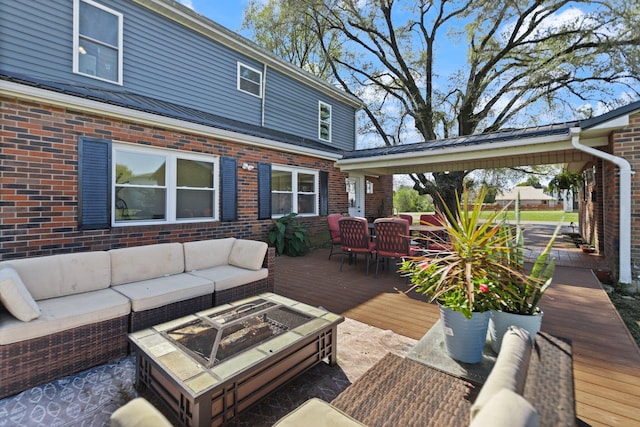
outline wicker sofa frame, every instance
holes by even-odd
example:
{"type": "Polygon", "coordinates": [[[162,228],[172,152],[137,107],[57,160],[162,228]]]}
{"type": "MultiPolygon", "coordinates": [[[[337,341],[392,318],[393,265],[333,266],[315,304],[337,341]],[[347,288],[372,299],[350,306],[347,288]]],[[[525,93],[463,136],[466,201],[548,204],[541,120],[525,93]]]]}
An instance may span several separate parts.
{"type": "MultiPolygon", "coordinates": [[[[409,426],[455,426],[468,425],[471,407],[482,385],[434,369],[419,362],[388,354],[333,400],[331,405],[366,425],[372,427],[386,425],[409,426]]],[[[541,426],[576,426],[572,354],[571,342],[545,333],[538,333],[531,357],[523,395],[539,413],[541,426]]]]}
{"type": "Polygon", "coordinates": [[[128,345],[127,335],[129,324],[129,316],[123,316],[113,319],[82,326],[41,337],[0,346],[0,397],[5,397],[46,382],[102,364],[127,355],[128,345]]]}

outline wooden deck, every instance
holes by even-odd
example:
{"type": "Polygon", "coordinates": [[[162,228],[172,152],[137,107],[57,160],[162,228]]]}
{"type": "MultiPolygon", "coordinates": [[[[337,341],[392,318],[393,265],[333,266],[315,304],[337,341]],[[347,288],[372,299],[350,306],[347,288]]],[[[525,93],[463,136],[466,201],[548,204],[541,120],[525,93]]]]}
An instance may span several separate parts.
{"type": "MultiPolygon", "coordinates": [[[[640,352],[606,294],[591,271],[597,264],[597,258],[583,254],[560,242],[555,251],[559,263],[554,278],[554,283],[544,296],[541,305],[544,312],[543,330],[555,335],[571,339],[573,344],[576,405],[579,420],[585,425],[600,426],[640,426],[640,352]]],[[[298,258],[278,257],[276,261],[276,292],[315,306],[322,306],[329,310],[368,324],[416,339],[421,338],[439,318],[437,307],[427,302],[424,297],[408,290],[408,283],[395,272],[385,271],[375,278],[372,270],[366,277],[363,259],[356,265],[345,264],[340,273],[340,253],[328,260],[329,249],[320,249],[298,258]]]]}

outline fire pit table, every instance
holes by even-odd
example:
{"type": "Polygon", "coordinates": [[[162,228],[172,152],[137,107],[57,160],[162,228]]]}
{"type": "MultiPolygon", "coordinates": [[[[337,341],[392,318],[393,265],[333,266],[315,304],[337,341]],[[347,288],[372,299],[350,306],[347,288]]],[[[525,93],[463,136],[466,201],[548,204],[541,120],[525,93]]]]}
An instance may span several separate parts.
{"type": "Polygon", "coordinates": [[[162,400],[184,426],[217,426],[230,419],[287,381],[324,360],[333,366],[336,362],[337,338],[337,325],[345,320],[342,316],[271,293],[260,295],[210,309],[130,334],[129,338],[136,353],[136,386],[148,388],[162,400]]]}

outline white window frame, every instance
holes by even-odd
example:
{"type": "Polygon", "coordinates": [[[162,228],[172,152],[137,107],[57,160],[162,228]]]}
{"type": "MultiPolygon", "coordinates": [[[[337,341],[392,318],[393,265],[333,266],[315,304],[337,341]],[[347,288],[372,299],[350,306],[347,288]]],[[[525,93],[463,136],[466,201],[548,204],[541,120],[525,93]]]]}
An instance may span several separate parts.
{"type": "Polygon", "coordinates": [[[136,146],[124,143],[113,142],[112,147],[112,152],[111,209],[111,227],[120,227],[161,224],[189,223],[219,221],[219,201],[221,196],[219,182],[220,158],[216,156],[201,155],[180,151],[136,146]],[[116,176],[117,152],[125,152],[166,157],[166,171],[165,184],[166,194],[165,207],[166,217],[162,219],[151,219],[136,221],[122,221],[116,222],[116,176]],[[206,162],[214,164],[213,187],[214,196],[212,217],[184,218],[178,219],[176,214],[177,190],[185,188],[177,186],[177,159],[183,159],[206,162]]]}
{"type": "Polygon", "coordinates": [[[73,73],[78,74],[99,80],[119,85],[123,85],[123,14],[119,12],[102,5],[91,0],[74,0],[73,9],[73,69],[73,73]],[[80,71],[80,34],[79,30],[80,22],[80,1],[100,9],[110,14],[115,15],[118,19],[118,46],[109,46],[117,50],[118,54],[118,63],[117,80],[111,80],[80,71]]]}
{"type": "Polygon", "coordinates": [[[258,98],[262,98],[263,86],[263,75],[262,71],[247,65],[241,62],[237,62],[237,90],[250,95],[258,98]],[[252,80],[247,79],[241,76],[241,68],[245,68],[254,72],[259,75],[259,82],[257,82],[259,87],[258,94],[253,93],[241,88],[241,80],[245,80],[249,81],[254,84],[257,84],[252,80]]]}
{"type": "MultiPolygon", "coordinates": [[[[319,172],[316,170],[298,168],[276,165],[272,165],[272,172],[275,171],[290,172],[292,175],[292,212],[304,217],[311,217],[318,216],[319,208],[319,172]],[[314,194],[314,212],[310,213],[298,213],[298,194],[314,194]],[[314,193],[306,192],[300,192],[298,189],[298,173],[308,174],[314,176],[314,193]]],[[[272,218],[279,218],[288,214],[272,213],[272,218]]],[[[289,193],[273,190],[272,188],[272,193],[289,193]]]]}
{"type": "Polygon", "coordinates": [[[330,142],[332,141],[332,106],[325,102],[319,100],[318,109],[318,138],[323,141],[330,142]],[[329,130],[329,138],[327,139],[322,137],[322,125],[327,123],[329,130]],[[328,108],[329,113],[329,117],[328,121],[322,121],[322,111],[323,107],[328,108]]]}

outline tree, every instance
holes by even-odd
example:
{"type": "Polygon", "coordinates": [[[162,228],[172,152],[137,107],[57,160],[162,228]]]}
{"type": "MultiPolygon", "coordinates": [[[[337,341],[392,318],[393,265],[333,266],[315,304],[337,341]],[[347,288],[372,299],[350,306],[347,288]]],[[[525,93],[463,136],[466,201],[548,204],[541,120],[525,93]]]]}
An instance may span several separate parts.
{"type": "Polygon", "coordinates": [[[428,196],[418,194],[418,192],[413,189],[405,187],[402,187],[394,192],[393,201],[394,209],[398,212],[421,212],[433,210],[433,206],[427,198],[428,196]]]}
{"type": "MultiPolygon", "coordinates": [[[[581,1],[545,0],[369,0],[270,0],[278,4],[279,11],[295,10],[296,23],[315,35],[336,83],[349,93],[360,97],[366,102],[364,132],[374,131],[385,146],[408,142],[413,128],[424,141],[498,130],[510,126],[533,125],[552,110],[557,118],[576,111],[581,103],[601,102],[610,107],[617,106],[619,92],[624,89],[630,97],[638,97],[640,78],[638,62],[640,39],[637,23],[640,19],[640,5],[638,0],[581,1]],[[447,70],[448,41],[465,50],[465,61],[452,70],[447,70]],[[448,80],[441,79],[440,72],[445,72],[448,80]],[[340,50],[332,49],[337,40],[340,50]]],[[[430,194],[438,204],[438,192],[448,206],[455,206],[455,193],[461,193],[467,170],[456,170],[453,164],[450,171],[411,175],[414,188],[422,194],[430,194]]],[[[268,26],[256,24],[256,19],[265,19],[255,15],[245,15],[245,23],[268,39],[270,35],[268,26]]]]}

